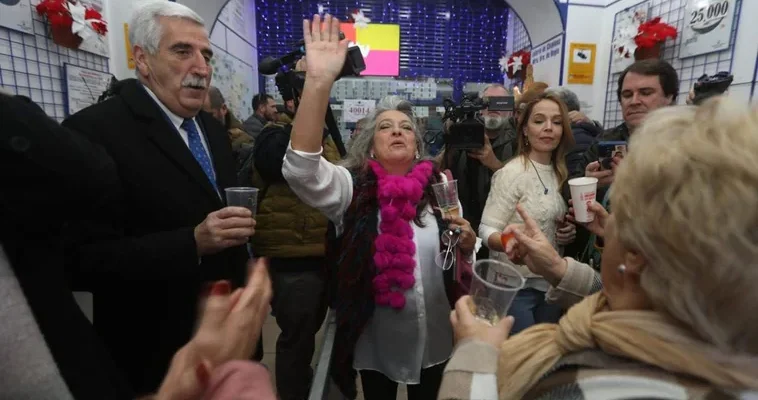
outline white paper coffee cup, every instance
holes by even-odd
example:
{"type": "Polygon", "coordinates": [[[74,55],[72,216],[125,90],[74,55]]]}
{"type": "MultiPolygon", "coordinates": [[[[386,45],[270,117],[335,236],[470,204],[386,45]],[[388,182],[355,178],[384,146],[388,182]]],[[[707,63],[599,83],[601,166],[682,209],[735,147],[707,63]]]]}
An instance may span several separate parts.
{"type": "Polygon", "coordinates": [[[575,221],[582,223],[592,222],[595,216],[594,213],[588,210],[589,205],[596,200],[596,194],[598,179],[593,177],[582,177],[569,180],[568,183],[570,187],[571,196],[573,204],[575,221]]]}

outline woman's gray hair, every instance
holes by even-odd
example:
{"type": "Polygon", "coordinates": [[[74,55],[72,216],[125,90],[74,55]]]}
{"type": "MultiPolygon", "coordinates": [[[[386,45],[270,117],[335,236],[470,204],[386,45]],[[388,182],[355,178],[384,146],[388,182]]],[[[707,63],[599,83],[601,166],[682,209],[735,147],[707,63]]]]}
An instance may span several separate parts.
{"type": "Polygon", "coordinates": [[[157,53],[163,32],[159,18],[164,17],[179,18],[194,22],[201,26],[205,25],[204,21],[196,12],[184,5],[175,2],[162,0],[149,0],[138,4],[129,24],[129,40],[133,46],[139,46],[149,54],[153,55],[157,53]]]}
{"type": "Polygon", "coordinates": [[[556,95],[564,102],[567,107],[567,111],[580,111],[580,102],[577,95],[569,89],[564,87],[558,87],[556,88],[549,88],[546,92],[552,93],[556,95]]]}
{"type": "Polygon", "coordinates": [[[352,139],[354,139],[347,155],[342,165],[349,170],[355,170],[363,168],[370,156],[373,147],[374,137],[378,116],[387,111],[400,111],[407,115],[410,119],[415,134],[418,153],[423,157],[426,157],[424,142],[423,138],[424,132],[418,132],[412,103],[398,96],[386,96],[379,101],[375,108],[365,119],[358,134],[352,139]]]}

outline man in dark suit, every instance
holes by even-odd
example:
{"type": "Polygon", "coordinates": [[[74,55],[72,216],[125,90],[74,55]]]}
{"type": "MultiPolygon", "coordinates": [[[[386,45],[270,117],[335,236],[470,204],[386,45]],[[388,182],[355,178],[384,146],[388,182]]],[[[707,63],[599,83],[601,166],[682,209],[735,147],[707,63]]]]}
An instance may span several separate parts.
{"type": "Polygon", "coordinates": [[[137,393],[151,393],[158,387],[174,353],[190,339],[197,312],[197,300],[204,282],[222,279],[231,280],[233,287],[244,283],[247,254],[244,246],[255,230],[251,212],[244,208],[224,207],[224,189],[235,184],[235,161],[224,129],[211,115],[201,111],[210,84],[212,49],[201,17],[187,7],[174,2],[154,2],[138,8],[130,23],[130,34],[138,79],[125,81],[116,95],[106,101],[83,110],[67,119],[63,125],[85,134],[90,140],[103,146],[116,163],[123,197],[92,211],[89,220],[70,224],[68,233],[72,241],[68,264],[72,281],[81,289],[94,291],[94,324],[137,393]]]}

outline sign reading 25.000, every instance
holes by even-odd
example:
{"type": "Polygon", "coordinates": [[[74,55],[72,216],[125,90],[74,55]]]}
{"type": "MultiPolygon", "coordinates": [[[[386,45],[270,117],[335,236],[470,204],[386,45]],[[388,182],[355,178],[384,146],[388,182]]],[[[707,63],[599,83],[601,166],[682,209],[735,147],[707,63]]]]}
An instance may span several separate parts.
{"type": "Polygon", "coordinates": [[[682,50],[680,56],[682,58],[690,57],[722,50],[729,48],[736,5],[736,0],[688,0],[686,19],[686,24],[683,34],[682,50]]]}

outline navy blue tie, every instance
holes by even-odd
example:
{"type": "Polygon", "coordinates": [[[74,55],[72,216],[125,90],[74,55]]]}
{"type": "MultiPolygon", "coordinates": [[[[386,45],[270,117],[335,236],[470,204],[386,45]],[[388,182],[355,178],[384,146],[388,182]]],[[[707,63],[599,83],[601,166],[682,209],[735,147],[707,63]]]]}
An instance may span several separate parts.
{"type": "Polygon", "coordinates": [[[187,132],[188,136],[188,145],[192,154],[199,164],[209,180],[214,189],[218,192],[215,175],[213,169],[210,158],[204,147],[199,133],[193,119],[185,119],[181,125],[181,128],[187,132]]]}

